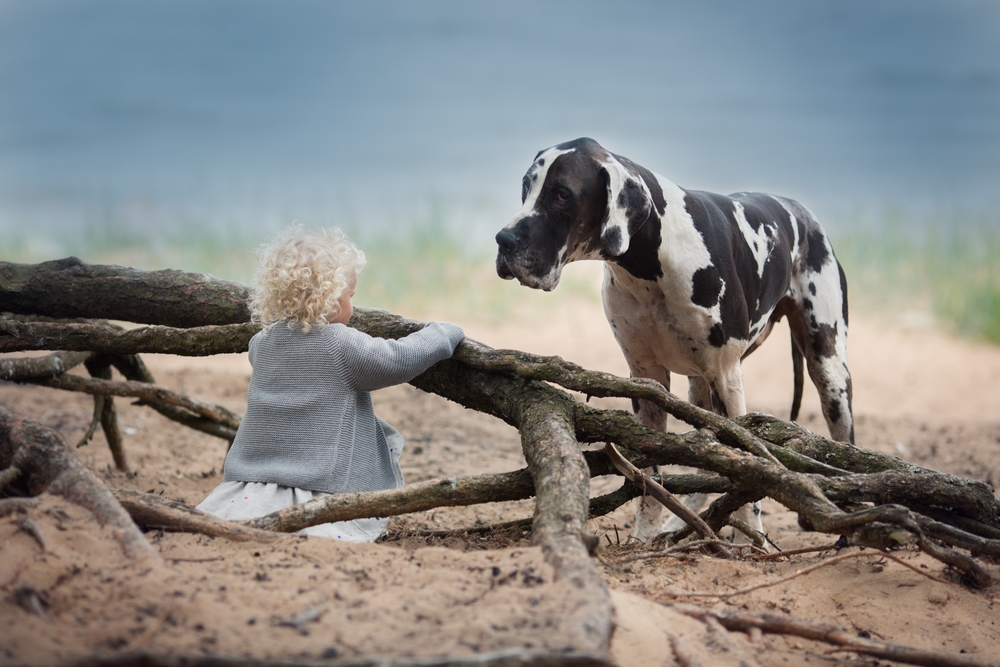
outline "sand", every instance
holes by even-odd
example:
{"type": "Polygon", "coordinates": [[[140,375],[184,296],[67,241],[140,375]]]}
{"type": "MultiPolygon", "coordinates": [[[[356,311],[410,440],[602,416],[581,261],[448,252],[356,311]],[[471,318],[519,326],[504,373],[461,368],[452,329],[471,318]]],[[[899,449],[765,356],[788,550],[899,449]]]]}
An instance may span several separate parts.
{"type": "MultiPolygon", "coordinates": [[[[269,545],[155,531],[146,534],[165,559],[161,568],[130,564],[107,530],[98,530],[81,509],[50,498],[29,514],[47,538],[48,552],[19,527],[20,516],[0,518],[0,665],[51,665],[100,654],[140,651],[238,656],[335,658],[462,655],[520,647],[548,650],[568,649],[558,582],[526,537],[422,537],[411,531],[468,527],[531,516],[531,501],[435,510],[393,519],[394,538],[384,543],[355,545],[291,535],[269,545]]],[[[996,484],[1000,476],[1000,349],[958,339],[931,328],[912,328],[870,315],[853,319],[849,344],[858,444],[944,471],[996,484]]],[[[713,630],[662,605],[685,591],[729,591],[775,579],[832,558],[832,550],[770,562],[723,560],[702,554],[624,562],[621,558],[644,548],[629,541],[632,507],[625,507],[589,525],[603,545],[598,564],[613,595],[617,625],[609,657],[620,665],[675,665],[667,633],[682,637],[703,665],[877,664],[803,639],[767,635],[753,643],[746,635],[713,630]]],[[[786,613],[802,619],[834,623],[860,635],[906,645],[1000,659],[1000,586],[975,592],[955,582],[939,563],[908,549],[895,554],[938,582],[869,551],[783,583],[726,599],[701,598],[700,603],[725,609],[786,613]]],[[[407,436],[402,466],[407,481],[513,470],[524,465],[516,431],[494,419],[405,385],[375,393],[376,411],[407,436]]],[[[133,474],[114,471],[102,433],[76,453],[112,487],[155,492],[196,505],[221,479],[226,443],[168,422],[152,411],[117,399],[133,474]]],[[[460,321],[469,336],[491,345],[559,355],[592,369],[628,373],[595,299],[576,298],[504,321],[460,321]]],[[[243,413],[250,370],[245,354],[196,359],[146,355],[158,383],[243,413]]],[[[0,404],[55,428],[74,445],[86,429],[93,409],[90,398],[49,389],[0,384],[0,404]]],[[[792,391],[787,329],[781,329],[744,364],[749,409],[787,417],[792,391]]],[[[765,527],[782,550],[833,543],[832,537],[799,530],[794,515],[772,501],[765,501],[765,527]]],[[[800,423],[825,435],[815,390],[808,384],[800,423]]],[[[594,479],[594,495],[616,488],[618,478],[594,479]]],[[[593,401],[601,407],[628,407],[626,400],[593,401]]],[[[1000,565],[984,562],[987,571],[1000,580],[1000,565]]],[[[686,395],[682,378],[672,388],[686,395]]]]}

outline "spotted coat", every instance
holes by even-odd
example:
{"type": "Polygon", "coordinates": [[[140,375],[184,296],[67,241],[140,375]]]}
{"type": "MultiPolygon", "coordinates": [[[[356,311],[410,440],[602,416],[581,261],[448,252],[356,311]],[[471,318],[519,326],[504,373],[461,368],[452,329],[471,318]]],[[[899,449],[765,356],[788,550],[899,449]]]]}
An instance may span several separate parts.
{"type": "MultiPolygon", "coordinates": [[[[723,415],[736,416],[747,413],[740,361],[762,343],[782,316],[789,320],[796,371],[795,419],[801,394],[801,359],[820,395],[824,415],[833,439],[853,442],[852,389],[846,350],[848,315],[846,279],[823,228],[806,208],[794,200],[765,194],[744,192],[726,195],[684,189],[625,158],[609,152],[591,139],[581,138],[539,152],[523,179],[521,211],[495,236],[499,247],[495,265],[500,276],[546,292],[556,287],[566,263],[588,259],[605,261],[605,277],[602,292],[605,313],[633,376],[656,379],[669,388],[671,372],[689,376],[689,400],[723,415]]],[[[651,403],[639,401],[635,406],[639,419],[648,426],[664,430],[667,416],[651,403]]]]}

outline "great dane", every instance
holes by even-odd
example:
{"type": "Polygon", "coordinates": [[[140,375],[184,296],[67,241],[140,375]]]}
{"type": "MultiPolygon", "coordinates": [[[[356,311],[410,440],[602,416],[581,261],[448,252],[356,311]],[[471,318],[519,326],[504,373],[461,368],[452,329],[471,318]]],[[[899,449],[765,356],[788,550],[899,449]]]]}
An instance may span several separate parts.
{"type": "MultiPolygon", "coordinates": [[[[688,376],[690,402],[730,418],[747,413],[740,361],[764,341],[777,321],[787,316],[791,331],[795,385],[792,420],[796,418],[801,395],[803,358],[821,399],[822,409],[832,438],[853,443],[852,386],[847,363],[847,284],[825,231],[809,211],[796,201],[766,194],[742,192],[727,196],[683,189],[626,158],[611,153],[590,138],[580,138],[539,152],[522,180],[522,208],[498,234],[497,274],[532,288],[551,291],[558,285],[563,267],[569,262],[590,259],[606,262],[602,294],[605,313],[633,377],[653,378],[669,389],[671,372],[688,376]]],[[[676,519],[663,526],[659,504],[639,499],[634,535],[646,542],[666,529],[679,529],[676,519]]],[[[639,420],[648,427],[666,430],[666,413],[642,399],[632,404],[639,420]]],[[[759,503],[741,509],[737,516],[762,532],[759,503]]],[[[686,502],[696,509],[704,504],[704,497],[688,497],[686,502]]]]}

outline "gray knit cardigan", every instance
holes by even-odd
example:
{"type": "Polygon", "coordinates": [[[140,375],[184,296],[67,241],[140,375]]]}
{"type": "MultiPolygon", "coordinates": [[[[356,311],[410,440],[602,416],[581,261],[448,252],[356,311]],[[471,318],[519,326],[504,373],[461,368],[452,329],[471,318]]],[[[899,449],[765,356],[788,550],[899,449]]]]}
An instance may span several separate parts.
{"type": "Polygon", "coordinates": [[[316,328],[306,335],[299,328],[289,329],[284,321],[273,324],[250,339],[249,356],[253,369],[248,392],[248,407],[224,465],[224,481],[262,482],[331,493],[378,490],[396,487],[388,444],[372,408],[371,391],[406,382],[439,361],[450,357],[465,335],[457,325],[446,323],[429,323],[426,327],[399,340],[379,339],[338,323],[316,328]]]}

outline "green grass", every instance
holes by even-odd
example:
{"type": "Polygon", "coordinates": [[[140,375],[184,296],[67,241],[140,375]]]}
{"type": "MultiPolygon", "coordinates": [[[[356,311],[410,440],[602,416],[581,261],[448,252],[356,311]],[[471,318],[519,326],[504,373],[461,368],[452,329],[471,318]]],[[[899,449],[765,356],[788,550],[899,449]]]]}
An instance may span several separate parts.
{"type": "MultiPolygon", "coordinates": [[[[879,214],[874,224],[847,220],[849,231],[834,235],[834,248],[848,276],[853,313],[922,317],[964,336],[1000,344],[1000,217],[971,218],[957,214],[914,220],[899,214],[879,214]]],[[[443,215],[432,213],[421,220],[401,221],[398,232],[376,233],[349,233],[367,254],[369,262],[359,281],[356,304],[387,309],[410,317],[499,322],[514,317],[543,315],[567,300],[578,299],[599,300],[600,268],[596,262],[568,266],[558,290],[547,295],[498,278],[493,267],[494,248],[487,238],[480,247],[471,247],[441,222],[443,215]]],[[[43,247],[24,234],[0,239],[0,260],[34,262],[73,254],[91,263],[112,263],[144,269],[174,268],[207,273],[251,285],[257,258],[253,251],[269,234],[252,235],[236,230],[218,232],[210,225],[190,221],[181,231],[149,237],[110,231],[98,226],[88,229],[83,241],[64,248],[51,241],[43,247]]]]}
{"type": "Polygon", "coordinates": [[[1000,218],[970,218],[954,214],[913,222],[898,215],[886,215],[879,226],[840,234],[834,237],[834,247],[848,277],[852,308],[864,312],[894,315],[910,312],[923,312],[932,316],[936,323],[964,336],[1000,344],[1000,218]]]}
{"type": "MultiPolygon", "coordinates": [[[[401,225],[402,231],[354,233],[345,225],[348,235],[357,242],[369,260],[359,279],[355,305],[385,309],[410,317],[422,319],[448,319],[459,322],[471,320],[494,322],[547,310],[568,299],[583,298],[599,301],[599,266],[570,267],[555,294],[540,293],[498,278],[494,268],[494,245],[471,247],[433,216],[415,223],[401,225]]],[[[252,285],[257,259],[254,251],[276,230],[252,238],[236,233],[219,233],[207,226],[188,226],[183,233],[146,238],[96,229],[89,230],[83,241],[61,246],[51,242],[46,247],[22,238],[5,238],[0,246],[0,260],[31,263],[74,255],[89,263],[114,264],[148,270],[170,268],[211,274],[217,277],[252,285]]]]}

